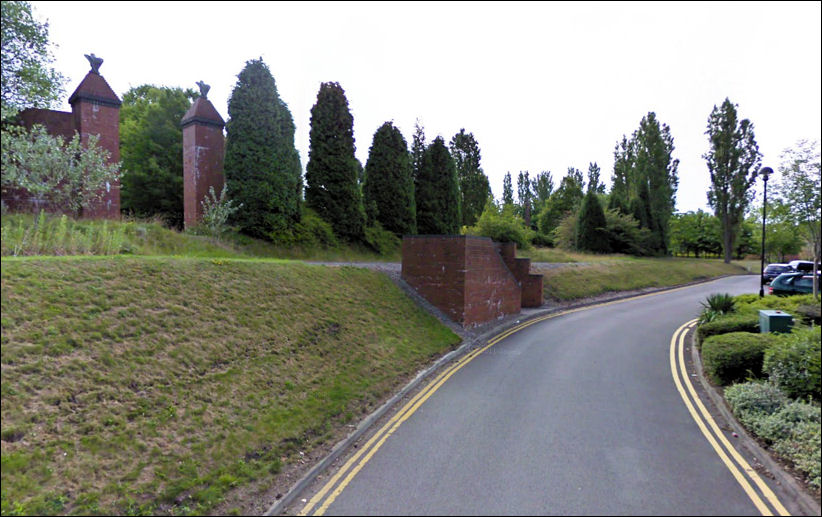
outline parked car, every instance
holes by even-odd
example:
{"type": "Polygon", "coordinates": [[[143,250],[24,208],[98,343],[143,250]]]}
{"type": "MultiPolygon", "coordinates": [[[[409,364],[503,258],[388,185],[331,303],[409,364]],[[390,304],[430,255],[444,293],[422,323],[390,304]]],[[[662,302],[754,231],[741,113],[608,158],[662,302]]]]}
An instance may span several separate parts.
{"type": "Polygon", "coordinates": [[[809,261],[799,260],[793,260],[788,263],[788,266],[793,270],[799,272],[807,272],[809,273],[813,271],[813,262],[809,261]]]}
{"type": "Polygon", "coordinates": [[[790,272],[783,273],[776,277],[771,283],[769,289],[769,294],[774,295],[783,295],[806,294],[812,293],[813,285],[813,276],[805,274],[801,272],[790,272]]]}
{"type": "Polygon", "coordinates": [[[787,264],[778,263],[774,263],[767,266],[763,272],[763,280],[765,284],[769,284],[772,280],[781,274],[787,272],[793,271],[791,267],[787,264]]]}

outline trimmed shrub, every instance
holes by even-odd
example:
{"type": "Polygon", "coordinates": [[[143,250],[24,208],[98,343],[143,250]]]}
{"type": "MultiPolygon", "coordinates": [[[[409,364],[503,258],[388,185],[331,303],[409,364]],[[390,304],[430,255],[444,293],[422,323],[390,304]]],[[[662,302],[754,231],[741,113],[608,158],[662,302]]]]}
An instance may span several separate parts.
{"type": "Polygon", "coordinates": [[[822,325],[822,310],[819,304],[804,304],[798,306],[796,310],[797,313],[805,324],[809,324],[822,325]]]}
{"type": "Polygon", "coordinates": [[[791,436],[775,443],[773,449],[780,455],[791,460],[799,471],[805,473],[807,482],[818,491],[822,486],[821,474],[822,468],[822,448],[820,444],[822,437],[819,420],[815,422],[802,422],[793,428],[791,436]]]}
{"type": "Polygon", "coordinates": [[[762,374],[763,359],[766,350],[774,341],[775,337],[769,334],[754,334],[746,332],[734,332],[708,337],[702,345],[702,358],[705,370],[713,381],[722,386],[752,378],[760,378],[762,374]]]}
{"type": "Polygon", "coordinates": [[[731,314],[717,318],[712,321],[700,325],[697,330],[698,346],[700,350],[704,341],[709,337],[734,332],[740,332],[759,333],[759,321],[758,316],[743,315],[737,314],[731,314]]]}
{"type": "Polygon", "coordinates": [[[787,404],[788,400],[778,387],[768,382],[761,381],[757,382],[750,382],[729,386],[724,391],[724,395],[734,414],[742,421],[742,415],[749,413],[765,413],[769,414],[777,411],[787,404]]]}
{"type": "Polygon", "coordinates": [[[764,357],[763,368],[771,380],[791,398],[804,398],[811,397],[818,401],[822,398],[822,336],[820,327],[804,329],[795,329],[793,333],[784,336],[777,340],[766,352],[764,357]]]}

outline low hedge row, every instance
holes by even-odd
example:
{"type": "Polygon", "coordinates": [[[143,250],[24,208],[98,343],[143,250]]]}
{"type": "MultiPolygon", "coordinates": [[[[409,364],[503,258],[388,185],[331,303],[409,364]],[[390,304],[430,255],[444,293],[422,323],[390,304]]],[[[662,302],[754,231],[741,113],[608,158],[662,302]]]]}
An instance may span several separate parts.
{"type": "Polygon", "coordinates": [[[697,332],[698,341],[697,346],[700,350],[705,339],[712,336],[736,332],[740,332],[759,333],[759,320],[757,316],[731,314],[703,324],[698,327],[697,332]]]}
{"type": "Polygon", "coordinates": [[[724,385],[762,377],[764,356],[767,349],[774,345],[778,337],[771,334],[756,334],[748,332],[731,332],[725,334],[713,335],[706,338],[702,345],[702,359],[705,371],[714,383],[724,385]]]}

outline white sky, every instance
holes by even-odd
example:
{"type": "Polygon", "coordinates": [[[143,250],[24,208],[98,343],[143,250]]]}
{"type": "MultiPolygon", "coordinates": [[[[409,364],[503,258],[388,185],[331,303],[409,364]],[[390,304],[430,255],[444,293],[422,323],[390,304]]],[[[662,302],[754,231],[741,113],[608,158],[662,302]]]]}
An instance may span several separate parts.
{"type": "Polygon", "coordinates": [[[416,118],[420,119],[429,142],[439,134],[447,141],[462,128],[473,133],[481,148],[483,167],[496,198],[501,198],[503,176],[510,170],[515,184],[518,171],[552,171],[557,185],[570,165],[586,172],[589,162],[597,161],[609,186],[616,141],[636,130],[642,117],[652,110],[671,130],[680,164],[677,211],[705,209],[709,177],[702,155],[709,148],[705,132],[709,113],[727,97],[738,106],[740,117],[752,120],[765,164],[777,169],[780,152],[802,138],[821,140],[821,2],[596,3],[472,2],[441,3],[125,2],[33,2],[35,17],[49,22],[57,69],[68,77],[66,99],[90,69],[84,54],[92,52],[105,60],[100,72],[120,97],[131,87],[147,84],[194,89],[199,79],[211,85],[208,97],[226,120],[228,98],[247,60],[263,57],[296,123],[296,143],[304,170],[308,160],[310,113],[322,81],[338,81],[345,91],[354,120],[357,158],[365,165],[374,132],[384,121],[393,120],[410,145],[416,118]]]}

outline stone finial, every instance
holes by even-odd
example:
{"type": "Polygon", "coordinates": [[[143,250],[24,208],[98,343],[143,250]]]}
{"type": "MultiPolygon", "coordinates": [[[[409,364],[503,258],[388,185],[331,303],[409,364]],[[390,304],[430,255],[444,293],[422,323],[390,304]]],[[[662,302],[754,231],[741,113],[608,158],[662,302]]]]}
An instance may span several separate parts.
{"type": "Polygon", "coordinates": [[[103,59],[98,57],[93,53],[89,54],[85,54],[85,56],[88,60],[91,66],[91,72],[99,75],[99,69],[103,62],[103,59]]]}
{"type": "Polygon", "coordinates": [[[195,83],[199,86],[201,98],[206,99],[207,99],[207,94],[210,89],[210,85],[206,84],[202,81],[199,81],[195,83]]]}

